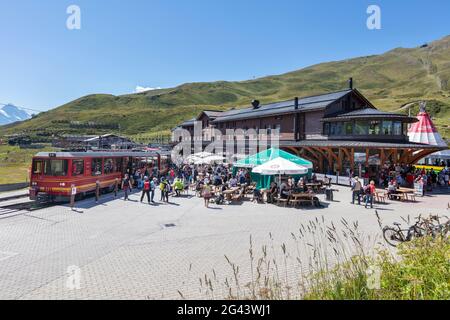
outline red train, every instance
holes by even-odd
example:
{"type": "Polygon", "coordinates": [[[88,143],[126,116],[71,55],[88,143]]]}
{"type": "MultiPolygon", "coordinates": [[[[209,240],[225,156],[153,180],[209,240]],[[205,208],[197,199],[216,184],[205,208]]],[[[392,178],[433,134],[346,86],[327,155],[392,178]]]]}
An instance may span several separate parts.
{"type": "Polygon", "coordinates": [[[96,190],[96,184],[99,180],[101,190],[110,191],[114,190],[117,179],[121,180],[125,173],[133,174],[138,168],[143,171],[147,170],[150,175],[155,175],[164,174],[168,171],[170,158],[168,154],[163,154],[159,152],[153,152],[113,151],[109,152],[99,151],[91,151],[87,152],[60,152],[52,153],[42,152],[33,157],[30,180],[30,200],[63,202],[69,200],[72,192],[72,186],[75,186],[76,198],[82,198],[87,194],[96,190]]]}

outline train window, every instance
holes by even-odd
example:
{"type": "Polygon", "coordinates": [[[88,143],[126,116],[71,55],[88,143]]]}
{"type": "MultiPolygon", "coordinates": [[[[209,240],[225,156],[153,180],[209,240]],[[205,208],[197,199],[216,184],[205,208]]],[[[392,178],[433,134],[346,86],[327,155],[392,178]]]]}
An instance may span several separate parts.
{"type": "Polygon", "coordinates": [[[84,160],[73,160],[72,163],[72,176],[76,176],[83,175],[84,173],[84,160]]]}
{"type": "Polygon", "coordinates": [[[123,170],[123,159],[121,158],[116,158],[115,161],[115,172],[122,172],[123,170]]]}
{"type": "Polygon", "coordinates": [[[40,160],[35,160],[33,161],[32,172],[34,174],[42,174],[43,170],[43,167],[44,161],[40,160]]]}
{"type": "Polygon", "coordinates": [[[52,176],[66,176],[68,171],[68,160],[49,160],[45,161],[44,171],[45,175],[52,176]]]}
{"type": "Polygon", "coordinates": [[[97,159],[92,159],[91,170],[92,177],[93,176],[98,176],[102,175],[102,159],[100,158],[95,158],[97,159]]]}
{"type": "Polygon", "coordinates": [[[104,162],[104,174],[109,174],[114,172],[114,164],[113,159],[105,159],[104,162]]]}

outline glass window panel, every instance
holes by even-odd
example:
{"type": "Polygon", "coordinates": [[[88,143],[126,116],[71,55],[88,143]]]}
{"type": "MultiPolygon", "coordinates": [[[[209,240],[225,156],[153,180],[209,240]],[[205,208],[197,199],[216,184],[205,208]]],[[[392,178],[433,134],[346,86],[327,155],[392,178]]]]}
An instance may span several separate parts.
{"type": "Polygon", "coordinates": [[[92,159],[91,170],[91,172],[92,176],[98,176],[102,174],[102,159],[100,158],[96,158],[98,159],[92,159]]]}
{"type": "Polygon", "coordinates": [[[358,135],[367,135],[368,133],[368,123],[364,121],[356,121],[355,124],[355,134],[358,135]]]}
{"type": "Polygon", "coordinates": [[[393,130],[393,134],[396,135],[402,135],[402,123],[398,121],[394,122],[393,130]]]}
{"type": "Polygon", "coordinates": [[[103,170],[104,174],[109,174],[114,172],[114,168],[113,159],[105,159],[104,161],[103,170]]]}
{"type": "Polygon", "coordinates": [[[42,174],[42,171],[44,162],[39,160],[35,160],[34,162],[33,160],[33,168],[32,170],[33,174],[42,174]]]}
{"type": "Polygon", "coordinates": [[[382,130],[381,130],[383,135],[392,135],[392,121],[383,121],[382,124],[382,130]]]}
{"type": "Polygon", "coordinates": [[[345,130],[345,134],[348,135],[352,135],[353,133],[353,123],[351,122],[345,122],[344,124],[345,130]]]}
{"type": "Polygon", "coordinates": [[[84,173],[84,160],[73,160],[72,163],[72,176],[76,176],[83,175],[84,173]]]}
{"type": "Polygon", "coordinates": [[[369,134],[372,135],[379,135],[380,133],[381,128],[380,127],[380,121],[371,121],[369,127],[369,134]]]}
{"type": "Polygon", "coordinates": [[[68,164],[68,160],[47,160],[45,163],[45,169],[44,167],[45,175],[54,176],[66,176],[67,174],[68,164]]]}

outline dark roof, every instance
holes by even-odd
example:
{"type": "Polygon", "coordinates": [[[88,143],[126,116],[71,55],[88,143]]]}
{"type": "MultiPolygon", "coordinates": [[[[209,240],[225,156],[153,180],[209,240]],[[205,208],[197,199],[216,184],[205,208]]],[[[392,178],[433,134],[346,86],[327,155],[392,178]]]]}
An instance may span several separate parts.
{"type": "Polygon", "coordinates": [[[221,111],[214,111],[210,110],[206,110],[202,112],[205,113],[208,117],[213,118],[221,116],[223,112],[221,111]]]}
{"type": "Polygon", "coordinates": [[[346,113],[336,116],[322,119],[322,121],[335,121],[349,119],[357,119],[370,118],[374,119],[378,118],[382,119],[386,118],[407,120],[409,122],[414,122],[419,121],[414,117],[410,117],[406,115],[402,114],[394,113],[387,112],[372,108],[365,108],[346,113]]]}
{"type": "Polygon", "coordinates": [[[444,150],[445,147],[441,148],[433,145],[424,144],[408,142],[380,142],[366,141],[326,140],[305,140],[301,141],[280,141],[280,146],[310,147],[336,147],[334,148],[343,147],[368,148],[400,148],[423,149],[429,149],[444,150]]]}
{"type": "Polygon", "coordinates": [[[196,118],[194,118],[189,120],[188,120],[180,124],[179,127],[186,126],[193,126],[195,121],[196,121],[196,118]]]}
{"type": "Polygon", "coordinates": [[[40,152],[35,155],[35,157],[49,157],[50,153],[56,155],[56,157],[67,158],[93,157],[127,157],[131,156],[136,157],[152,157],[158,154],[155,152],[144,152],[122,151],[110,151],[112,152],[101,151],[97,152],[93,151],[89,151],[85,152],[57,152],[53,153],[49,152],[40,152]]]}
{"type": "MultiPolygon", "coordinates": [[[[252,107],[243,109],[236,109],[222,112],[213,122],[218,122],[243,119],[252,118],[263,117],[275,115],[295,112],[295,100],[288,100],[286,101],[263,105],[256,109],[252,107]]],[[[322,109],[353,91],[348,89],[346,90],[325,94],[301,98],[299,100],[299,111],[308,111],[322,109]]]]}

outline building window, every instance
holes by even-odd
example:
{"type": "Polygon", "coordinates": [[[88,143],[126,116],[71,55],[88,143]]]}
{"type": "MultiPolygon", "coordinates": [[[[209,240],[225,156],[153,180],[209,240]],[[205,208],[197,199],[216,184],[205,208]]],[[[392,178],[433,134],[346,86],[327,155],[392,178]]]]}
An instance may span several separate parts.
{"type": "Polygon", "coordinates": [[[405,136],[409,135],[408,134],[409,127],[407,123],[403,123],[403,135],[405,136]]]}
{"type": "Polygon", "coordinates": [[[352,135],[353,133],[353,123],[351,122],[344,122],[344,131],[345,135],[352,135]]]}
{"type": "Polygon", "coordinates": [[[72,163],[72,176],[76,176],[83,175],[84,173],[84,160],[73,160],[72,163]]]}
{"type": "Polygon", "coordinates": [[[94,176],[98,176],[102,175],[102,159],[100,158],[96,158],[98,159],[92,159],[91,168],[91,175],[94,176]]]}
{"type": "Polygon", "coordinates": [[[393,128],[393,134],[396,135],[402,135],[402,123],[398,121],[396,121],[395,123],[394,121],[393,128]]]}
{"type": "Polygon", "coordinates": [[[355,124],[355,134],[358,135],[367,135],[368,133],[368,123],[364,121],[356,121],[355,124]]]}
{"type": "Polygon", "coordinates": [[[330,135],[330,123],[325,123],[324,126],[324,134],[326,135],[330,135]]]}
{"type": "Polygon", "coordinates": [[[392,121],[383,121],[382,124],[382,134],[385,135],[392,135],[392,121]]]}
{"type": "Polygon", "coordinates": [[[380,133],[381,128],[380,127],[381,124],[380,121],[370,121],[369,130],[369,135],[379,135],[380,133]]]}

